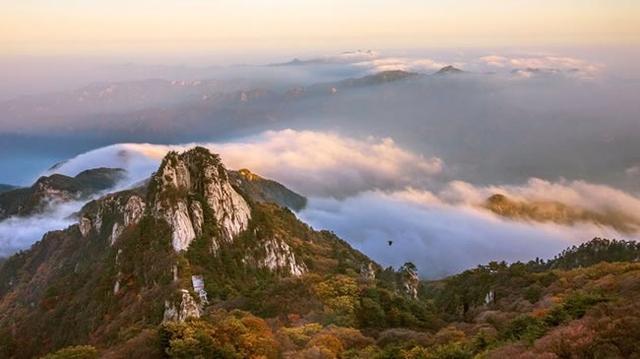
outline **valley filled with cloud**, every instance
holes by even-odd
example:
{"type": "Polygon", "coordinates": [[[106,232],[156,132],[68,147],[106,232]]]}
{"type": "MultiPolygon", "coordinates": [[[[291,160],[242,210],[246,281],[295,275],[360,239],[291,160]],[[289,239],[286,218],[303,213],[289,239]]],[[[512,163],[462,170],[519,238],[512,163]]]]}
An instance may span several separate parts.
{"type": "MultiPolygon", "coordinates": [[[[587,241],[597,236],[625,239],[636,237],[640,228],[640,198],[609,186],[585,181],[560,179],[556,181],[532,178],[522,183],[494,185],[477,185],[454,178],[449,164],[436,155],[419,154],[402,147],[392,139],[371,137],[357,138],[344,136],[331,132],[286,130],[266,132],[234,141],[217,143],[192,143],[179,145],[117,144],[87,152],[63,162],[42,174],[58,173],[74,177],[83,170],[101,167],[122,168],[127,171],[127,178],[117,186],[122,189],[141,183],[152,174],[168,151],[183,151],[196,145],[201,145],[220,155],[225,164],[232,169],[247,168],[261,176],[275,180],[309,198],[307,206],[296,215],[315,228],[331,230],[383,265],[398,266],[409,260],[422,269],[421,274],[428,278],[437,278],[493,260],[517,261],[539,257],[548,258],[567,246],[587,241]],[[486,201],[496,193],[513,200],[539,204],[537,215],[508,216],[489,210],[486,201]],[[545,211],[554,211],[545,217],[545,211]]],[[[0,223],[0,235],[4,253],[26,248],[48,230],[59,229],[70,224],[71,209],[79,210],[78,204],[65,204],[58,207],[54,205],[45,215],[20,219],[12,218],[0,223]],[[15,226],[29,225],[30,230],[19,237],[12,237],[15,226]]]]}

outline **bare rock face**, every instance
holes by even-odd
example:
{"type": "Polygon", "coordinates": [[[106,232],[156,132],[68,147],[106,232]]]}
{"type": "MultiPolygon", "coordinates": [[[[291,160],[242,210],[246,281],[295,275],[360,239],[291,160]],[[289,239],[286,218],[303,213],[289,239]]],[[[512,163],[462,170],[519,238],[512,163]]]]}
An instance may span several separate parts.
{"type": "Polygon", "coordinates": [[[218,240],[231,241],[241,232],[247,228],[251,215],[249,206],[242,196],[232,187],[227,173],[218,156],[210,153],[207,149],[197,147],[182,154],[171,152],[166,156],[159,170],[152,178],[151,193],[153,214],[157,217],[165,219],[170,225],[172,229],[172,244],[176,251],[186,250],[195,238],[203,234],[204,216],[204,206],[210,209],[220,232],[220,238],[211,238],[213,248],[218,247],[218,240]]]}
{"type": "Polygon", "coordinates": [[[144,214],[145,208],[146,206],[143,200],[138,196],[131,196],[127,201],[124,208],[124,226],[127,227],[132,224],[138,223],[144,214]]]}
{"type": "Polygon", "coordinates": [[[417,270],[414,264],[410,263],[405,263],[400,269],[401,274],[402,278],[402,284],[405,294],[409,296],[415,300],[418,296],[419,277],[417,270]]]}
{"type": "Polygon", "coordinates": [[[169,301],[165,301],[165,309],[163,319],[163,321],[174,321],[183,322],[189,318],[200,318],[200,310],[198,304],[191,295],[188,290],[182,289],[180,292],[180,297],[177,303],[172,303],[169,301]]]}
{"type": "Polygon", "coordinates": [[[363,264],[360,270],[360,276],[363,281],[370,282],[375,280],[376,276],[375,270],[374,266],[372,262],[368,262],[367,265],[363,264]]]}
{"type": "Polygon", "coordinates": [[[294,276],[300,276],[306,272],[307,272],[307,268],[304,263],[298,260],[289,245],[283,241],[278,239],[274,239],[264,242],[265,257],[258,264],[260,267],[267,268],[273,271],[283,271],[294,276]]]}
{"type": "Polygon", "coordinates": [[[188,249],[190,244],[196,236],[185,201],[179,199],[169,210],[159,209],[162,211],[164,219],[169,223],[172,229],[172,245],[176,252],[188,249]]]}
{"type": "Polygon", "coordinates": [[[207,293],[205,289],[205,284],[204,279],[202,275],[193,275],[192,278],[192,283],[194,291],[199,295],[200,301],[203,305],[208,304],[208,300],[207,293]]]}
{"type": "Polygon", "coordinates": [[[78,224],[79,228],[80,231],[83,237],[86,237],[90,232],[92,228],[92,223],[90,219],[85,217],[81,217],[78,224]]]}
{"type": "Polygon", "coordinates": [[[492,290],[491,290],[485,295],[484,302],[487,305],[491,304],[495,302],[495,292],[492,290]]]}
{"type": "Polygon", "coordinates": [[[226,171],[222,172],[211,167],[206,167],[204,170],[205,183],[204,194],[209,207],[213,210],[218,224],[222,227],[225,236],[230,239],[234,237],[242,231],[247,228],[250,217],[250,208],[242,196],[234,190],[229,181],[226,171]]]}
{"type": "Polygon", "coordinates": [[[204,221],[204,216],[202,206],[199,201],[192,202],[190,207],[190,211],[192,215],[192,222],[194,230],[196,236],[200,236],[204,233],[202,232],[204,221]]]}
{"type": "Polygon", "coordinates": [[[109,242],[112,246],[115,242],[120,236],[124,230],[124,227],[117,222],[115,222],[112,228],[112,232],[109,238],[109,242]]]}
{"type": "Polygon", "coordinates": [[[104,197],[99,200],[91,202],[84,207],[81,213],[78,223],[78,227],[83,237],[87,237],[92,233],[101,234],[104,230],[110,244],[113,245],[126,228],[139,222],[145,213],[146,205],[142,197],[137,194],[129,192],[119,192],[104,197]]]}

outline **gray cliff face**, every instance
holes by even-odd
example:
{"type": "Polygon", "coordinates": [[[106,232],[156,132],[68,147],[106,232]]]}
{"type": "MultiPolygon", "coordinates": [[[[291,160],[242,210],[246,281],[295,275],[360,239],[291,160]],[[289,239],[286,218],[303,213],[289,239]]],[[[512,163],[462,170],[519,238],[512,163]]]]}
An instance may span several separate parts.
{"type": "Polygon", "coordinates": [[[183,322],[190,318],[200,318],[200,309],[198,304],[188,291],[189,290],[183,289],[179,291],[179,298],[175,301],[165,301],[165,309],[163,319],[163,321],[174,321],[183,322]]]}
{"type": "Polygon", "coordinates": [[[267,268],[273,271],[277,271],[294,276],[300,276],[307,272],[307,268],[305,264],[296,257],[291,247],[285,242],[279,239],[272,239],[262,243],[265,253],[265,257],[258,262],[258,267],[267,268]]]}
{"type": "MultiPolygon", "coordinates": [[[[232,180],[243,191],[236,178],[232,179],[218,157],[203,148],[195,148],[181,154],[171,152],[166,156],[157,172],[153,175],[146,186],[107,195],[84,206],[78,216],[77,227],[83,238],[100,238],[117,251],[112,291],[114,296],[126,296],[126,287],[119,259],[124,247],[117,241],[129,227],[137,225],[146,216],[165,221],[170,226],[171,244],[176,255],[182,255],[196,238],[202,238],[209,241],[212,256],[223,246],[233,246],[237,236],[248,228],[251,217],[251,206],[232,184],[232,180]]],[[[243,262],[247,265],[268,270],[283,276],[301,276],[309,271],[306,264],[294,253],[294,249],[282,238],[274,234],[270,239],[257,241],[249,249],[243,262]]],[[[183,321],[189,318],[198,318],[209,301],[203,274],[193,273],[190,279],[193,289],[186,288],[176,263],[166,269],[172,275],[174,288],[172,298],[164,301],[163,321],[183,321]]],[[[245,178],[250,172],[244,171],[243,177],[247,181],[257,182],[257,178],[245,178]]],[[[285,187],[274,182],[269,184],[270,188],[285,187]]],[[[253,201],[255,193],[247,195],[248,201],[253,201]]]]}
{"type": "Polygon", "coordinates": [[[211,248],[218,248],[221,241],[231,241],[241,232],[247,228],[251,217],[251,211],[248,203],[231,185],[227,172],[217,156],[202,148],[196,148],[182,154],[170,153],[166,156],[159,170],[152,178],[146,196],[143,188],[111,194],[86,206],[83,210],[78,223],[81,233],[86,236],[93,231],[107,234],[112,245],[126,228],[139,222],[148,209],[150,215],[166,221],[172,230],[172,246],[176,252],[187,250],[192,241],[197,237],[203,235],[203,228],[205,224],[205,209],[210,210],[219,232],[217,238],[211,238],[211,248]]]}
{"type": "Polygon", "coordinates": [[[146,205],[141,195],[131,191],[126,191],[108,195],[96,201],[91,202],[84,207],[79,216],[78,227],[83,237],[87,237],[91,234],[103,235],[107,237],[108,243],[112,246],[126,228],[139,222],[145,213],[146,205]]]}
{"type": "MultiPolygon", "coordinates": [[[[217,156],[202,148],[195,148],[182,154],[171,152],[164,159],[159,169],[151,178],[146,186],[107,195],[97,200],[89,202],[79,213],[77,227],[84,238],[95,236],[105,239],[112,247],[130,226],[138,224],[144,216],[151,216],[166,222],[171,230],[171,244],[176,253],[188,250],[194,239],[202,237],[210,242],[210,250],[213,255],[223,245],[232,245],[234,240],[240,233],[248,228],[251,217],[251,206],[233,185],[233,181],[242,192],[243,186],[238,185],[238,171],[231,177],[217,156]]],[[[299,276],[309,271],[304,262],[298,258],[288,243],[281,238],[274,236],[266,240],[261,240],[254,248],[255,253],[248,254],[244,262],[255,267],[267,269],[285,275],[299,276]]],[[[268,181],[270,186],[288,191],[285,187],[275,182],[262,179],[247,170],[243,170],[241,176],[248,182],[259,182],[268,181]]],[[[252,201],[256,200],[254,195],[243,193],[252,201]]],[[[120,287],[117,281],[113,292],[118,293],[120,287]]],[[[259,197],[257,201],[267,200],[265,197],[259,197]]]]}

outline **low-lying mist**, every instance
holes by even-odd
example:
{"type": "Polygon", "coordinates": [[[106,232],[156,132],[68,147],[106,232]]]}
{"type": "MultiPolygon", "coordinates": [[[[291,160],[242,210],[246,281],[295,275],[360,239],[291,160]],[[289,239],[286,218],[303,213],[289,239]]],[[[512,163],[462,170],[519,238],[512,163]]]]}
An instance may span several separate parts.
{"type": "Polygon", "coordinates": [[[6,257],[20,250],[28,249],[34,242],[41,240],[44,234],[50,231],[63,229],[75,222],[71,215],[81,209],[84,202],[75,202],[57,203],[53,203],[49,204],[49,208],[40,214],[26,217],[11,217],[0,221],[0,257],[6,257]]]}

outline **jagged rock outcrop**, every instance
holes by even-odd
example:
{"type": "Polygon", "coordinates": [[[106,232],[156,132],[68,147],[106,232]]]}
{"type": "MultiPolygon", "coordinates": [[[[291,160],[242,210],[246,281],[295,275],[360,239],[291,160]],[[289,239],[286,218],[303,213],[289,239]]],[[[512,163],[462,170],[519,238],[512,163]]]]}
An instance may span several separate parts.
{"type": "Polygon", "coordinates": [[[405,263],[400,269],[401,280],[404,293],[414,299],[418,298],[418,288],[420,281],[418,274],[417,269],[413,263],[405,263]]]}
{"type": "MultiPolygon", "coordinates": [[[[140,187],[107,195],[86,204],[77,215],[78,223],[64,230],[50,232],[30,249],[7,259],[0,268],[0,334],[28,344],[11,350],[19,357],[38,357],[44,353],[70,344],[92,342],[106,346],[123,331],[141,327],[156,328],[163,321],[181,321],[202,316],[211,300],[233,308],[241,301],[250,301],[250,306],[267,310],[279,309],[268,302],[272,300],[270,290],[285,290],[281,285],[300,285],[303,293],[313,293],[307,281],[296,279],[310,272],[318,278],[344,272],[353,275],[370,260],[328,231],[315,231],[297,218],[294,213],[270,201],[255,200],[233,181],[217,156],[201,147],[181,154],[170,153],[149,181],[140,187]],[[73,328],[61,327],[59,322],[74,322],[73,328]]],[[[296,307],[307,308],[308,302],[315,306],[321,302],[296,296],[292,299],[296,307]]]]}
{"type": "Polygon", "coordinates": [[[83,237],[87,237],[93,232],[99,235],[105,235],[112,246],[126,228],[139,222],[142,218],[145,212],[146,206],[141,193],[142,189],[137,190],[125,191],[108,195],[98,200],[88,203],[81,211],[78,222],[78,227],[83,237]]]}
{"type": "MultiPolygon", "coordinates": [[[[197,147],[182,154],[171,152],[164,159],[159,170],[152,178],[150,186],[150,198],[152,211],[156,217],[165,219],[170,225],[172,229],[172,243],[175,250],[180,251],[187,249],[196,236],[202,232],[204,206],[211,210],[219,231],[219,238],[211,238],[212,242],[220,241],[230,241],[241,232],[247,228],[251,215],[250,207],[243,197],[232,187],[226,170],[217,155],[212,155],[207,149],[197,147]]],[[[214,243],[212,247],[218,246],[214,243]]]]}
{"type": "Polygon", "coordinates": [[[205,289],[205,284],[204,279],[202,275],[192,275],[191,280],[192,278],[192,283],[194,291],[199,295],[200,301],[203,305],[208,303],[208,298],[207,293],[205,289]]]}
{"type": "Polygon", "coordinates": [[[259,261],[258,266],[260,267],[267,268],[273,271],[284,271],[284,272],[294,276],[299,276],[308,271],[305,264],[297,259],[290,246],[282,240],[274,239],[263,242],[262,246],[265,252],[264,258],[259,261]]]}
{"type": "Polygon", "coordinates": [[[203,234],[204,216],[201,202],[195,201],[191,203],[190,210],[193,228],[196,236],[200,236],[203,234]]]}
{"type": "Polygon", "coordinates": [[[360,275],[361,279],[367,282],[371,282],[375,280],[376,277],[374,263],[370,262],[365,265],[365,264],[362,265],[360,271],[360,275]]]}
{"type": "Polygon", "coordinates": [[[132,224],[138,223],[142,217],[144,213],[146,205],[140,196],[133,196],[129,197],[125,205],[123,214],[124,218],[124,226],[126,227],[132,224]]]}
{"type": "Polygon", "coordinates": [[[485,296],[484,301],[485,304],[488,305],[494,303],[495,299],[495,293],[493,290],[489,290],[485,296]]]}
{"type": "Polygon", "coordinates": [[[165,301],[165,309],[163,317],[163,321],[174,321],[183,322],[189,318],[200,318],[200,312],[199,305],[191,295],[188,290],[182,289],[180,292],[180,297],[176,304],[175,302],[165,301]]]}

